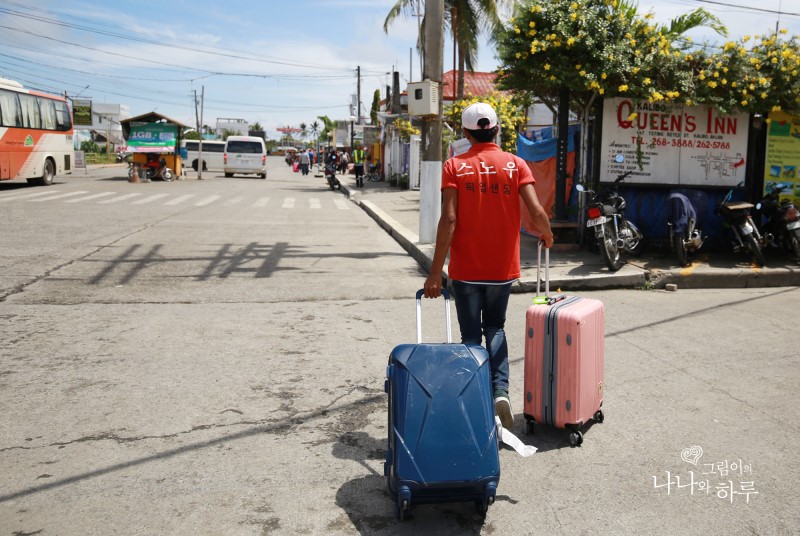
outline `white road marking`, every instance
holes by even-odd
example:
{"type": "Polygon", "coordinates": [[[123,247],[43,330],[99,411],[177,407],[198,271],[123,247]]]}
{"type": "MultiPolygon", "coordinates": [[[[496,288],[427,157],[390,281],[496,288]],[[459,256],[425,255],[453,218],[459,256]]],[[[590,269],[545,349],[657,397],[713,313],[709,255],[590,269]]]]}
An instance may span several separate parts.
{"type": "Polygon", "coordinates": [[[282,208],[286,209],[290,209],[294,208],[295,204],[295,198],[290,197],[286,197],[288,198],[285,198],[283,204],[282,203],[282,208]]]}
{"type": "Polygon", "coordinates": [[[30,199],[29,202],[39,202],[48,201],[70,197],[83,194],[88,193],[87,191],[75,191],[77,192],[72,192],[53,196],[41,198],[34,199],[30,199]]]}
{"type": "Polygon", "coordinates": [[[187,194],[181,196],[177,198],[164,203],[164,205],[170,206],[174,206],[184,202],[196,196],[193,194],[187,194]]]}
{"type": "Polygon", "coordinates": [[[262,197],[257,200],[252,206],[255,207],[266,207],[270,200],[270,198],[268,197],[262,197]]]}
{"type": "Polygon", "coordinates": [[[41,191],[34,193],[29,193],[22,195],[13,195],[6,197],[0,198],[0,202],[8,201],[16,199],[21,199],[35,197],[45,195],[51,195],[55,192],[51,191],[41,191]]]}
{"type": "Polygon", "coordinates": [[[243,197],[234,197],[224,203],[224,206],[231,206],[239,203],[245,198],[243,197]]]}
{"type": "Polygon", "coordinates": [[[316,198],[310,198],[309,201],[309,207],[312,209],[321,209],[321,203],[320,199],[316,198]]]}
{"type": "Polygon", "coordinates": [[[350,208],[350,203],[347,201],[343,199],[334,199],[334,202],[339,210],[349,210],[350,208]]]}
{"type": "Polygon", "coordinates": [[[71,199],[64,202],[66,203],[76,203],[109,196],[115,194],[115,192],[102,192],[104,193],[99,193],[75,199],[71,199]]]}
{"type": "Polygon", "coordinates": [[[169,194],[155,194],[150,196],[136,201],[131,204],[136,205],[141,205],[149,203],[165,197],[169,194]]]}
{"type": "Polygon", "coordinates": [[[196,207],[201,207],[209,205],[219,199],[222,196],[214,195],[206,198],[200,201],[195,204],[196,207]]]}
{"type": "Polygon", "coordinates": [[[125,194],[119,197],[101,201],[98,202],[98,204],[108,204],[120,202],[135,197],[142,195],[141,193],[128,193],[130,194],[125,194]]]}

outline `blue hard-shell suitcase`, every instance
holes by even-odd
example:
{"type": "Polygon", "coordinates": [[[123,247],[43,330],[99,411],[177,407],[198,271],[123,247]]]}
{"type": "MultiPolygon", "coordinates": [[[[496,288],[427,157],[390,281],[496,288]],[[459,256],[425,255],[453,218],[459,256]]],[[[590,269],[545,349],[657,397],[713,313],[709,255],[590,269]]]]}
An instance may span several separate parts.
{"type": "Polygon", "coordinates": [[[402,520],[414,504],[441,502],[474,501],[479,512],[485,513],[494,501],[500,474],[498,438],[491,389],[489,357],[485,347],[474,345],[453,344],[450,325],[449,294],[444,290],[448,343],[422,344],[421,301],[423,289],[416,294],[418,344],[402,344],[395,347],[390,356],[385,389],[388,394],[388,446],[384,471],[389,492],[396,504],[397,518],[402,520]]]}

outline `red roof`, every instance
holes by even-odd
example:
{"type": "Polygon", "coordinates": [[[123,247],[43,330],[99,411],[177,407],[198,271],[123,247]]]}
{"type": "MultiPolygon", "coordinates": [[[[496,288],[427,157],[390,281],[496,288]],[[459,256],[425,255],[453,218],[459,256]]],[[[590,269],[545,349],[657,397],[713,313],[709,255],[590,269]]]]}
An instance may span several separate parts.
{"type": "MultiPolygon", "coordinates": [[[[464,96],[483,96],[490,95],[497,91],[495,84],[497,74],[489,72],[474,72],[464,71],[464,96]]],[[[443,93],[442,97],[444,101],[455,101],[457,93],[458,75],[457,71],[450,70],[443,74],[443,93]],[[454,71],[455,73],[455,85],[454,82],[454,71]]]]}

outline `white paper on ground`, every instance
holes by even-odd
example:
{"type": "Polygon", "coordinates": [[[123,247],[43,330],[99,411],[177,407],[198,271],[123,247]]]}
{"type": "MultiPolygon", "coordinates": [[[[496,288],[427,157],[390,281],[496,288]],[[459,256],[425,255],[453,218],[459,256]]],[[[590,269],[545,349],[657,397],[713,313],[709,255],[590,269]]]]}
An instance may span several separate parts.
{"type": "Polygon", "coordinates": [[[498,432],[498,436],[500,441],[513,449],[519,454],[524,457],[532,456],[537,450],[537,448],[533,446],[524,444],[522,441],[511,432],[503,427],[498,416],[496,418],[496,423],[498,432]]]}

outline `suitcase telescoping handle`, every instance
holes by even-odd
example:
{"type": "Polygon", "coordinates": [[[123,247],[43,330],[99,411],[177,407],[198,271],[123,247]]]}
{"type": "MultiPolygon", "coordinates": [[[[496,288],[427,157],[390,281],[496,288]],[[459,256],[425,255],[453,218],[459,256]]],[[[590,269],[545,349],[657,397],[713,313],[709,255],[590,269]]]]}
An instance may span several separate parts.
{"type": "MultiPolygon", "coordinates": [[[[424,293],[424,289],[419,289],[416,294],[416,316],[417,338],[418,345],[422,343],[422,324],[421,303],[424,293]]],[[[451,321],[450,312],[450,293],[445,289],[441,289],[441,293],[444,298],[445,304],[446,329],[447,343],[452,343],[451,321]]]]}
{"type": "Polygon", "coordinates": [[[537,280],[536,295],[533,300],[533,304],[542,304],[551,305],[566,298],[564,295],[550,295],[550,282],[549,271],[550,263],[549,248],[545,248],[545,292],[544,296],[540,296],[540,277],[543,243],[539,241],[537,260],[537,280]]]}
{"type": "MultiPolygon", "coordinates": [[[[540,284],[541,280],[540,276],[542,256],[543,243],[540,241],[538,245],[537,266],[537,277],[536,298],[539,298],[540,292],[540,284]]],[[[550,265],[549,248],[545,248],[545,298],[549,297],[549,269],[550,265]]]]}

